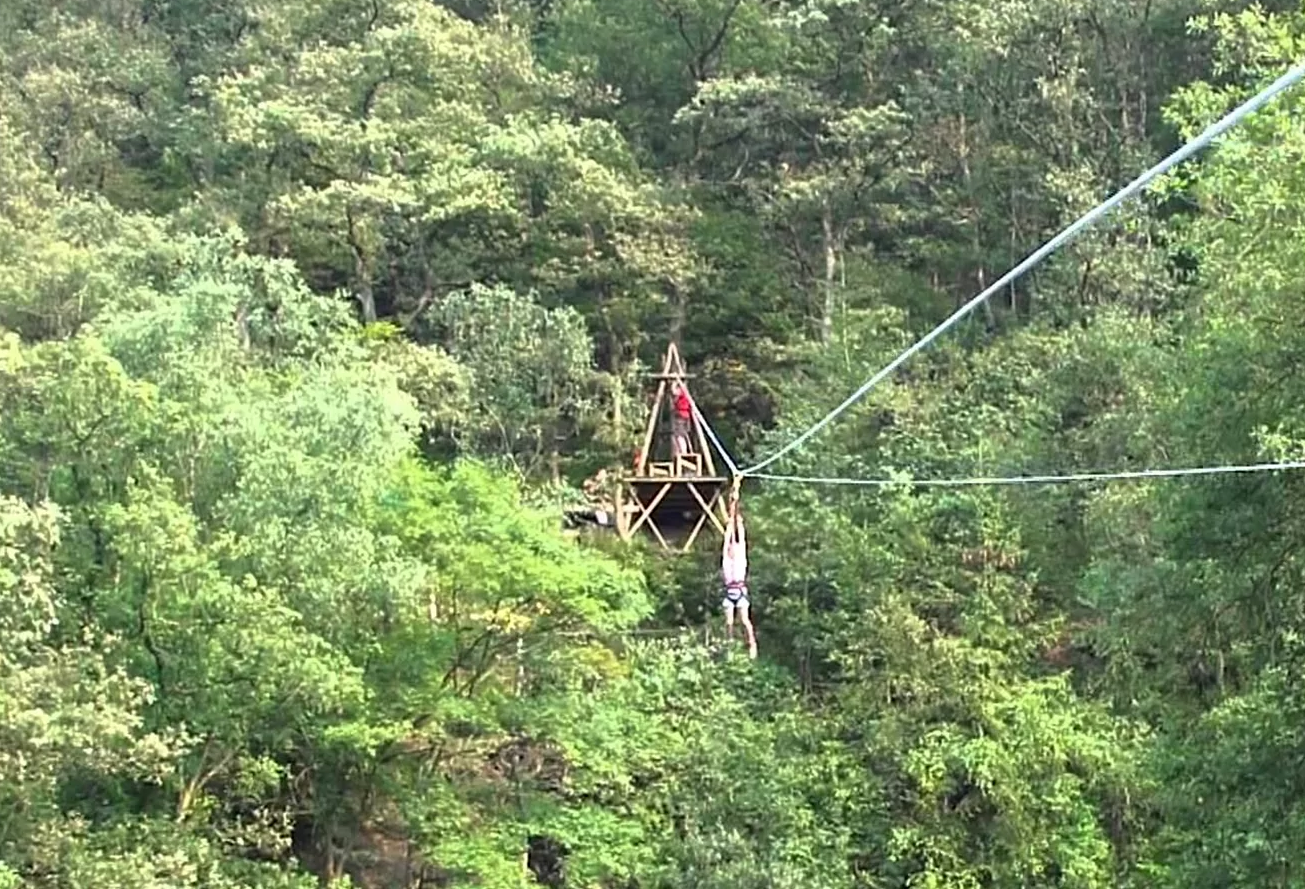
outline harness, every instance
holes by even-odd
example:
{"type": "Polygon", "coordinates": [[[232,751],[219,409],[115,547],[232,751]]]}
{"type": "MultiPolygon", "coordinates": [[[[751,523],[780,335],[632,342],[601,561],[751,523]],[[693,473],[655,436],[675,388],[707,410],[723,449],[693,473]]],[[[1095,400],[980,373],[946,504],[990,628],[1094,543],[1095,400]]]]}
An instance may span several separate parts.
{"type": "Polygon", "coordinates": [[[737,603],[748,596],[748,589],[745,581],[736,580],[725,583],[725,597],[728,602],[733,603],[737,603]]]}

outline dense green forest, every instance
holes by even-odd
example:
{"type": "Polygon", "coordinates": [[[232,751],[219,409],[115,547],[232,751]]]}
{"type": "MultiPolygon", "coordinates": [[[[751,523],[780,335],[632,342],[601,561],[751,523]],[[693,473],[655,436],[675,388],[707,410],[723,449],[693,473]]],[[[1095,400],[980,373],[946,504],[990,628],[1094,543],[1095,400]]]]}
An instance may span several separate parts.
{"type": "MultiPolygon", "coordinates": [[[[627,464],[645,418],[649,368],[678,341],[702,410],[740,461],[769,455],[1045,239],[1285,70],[1305,50],[1305,16],[1297,4],[1190,0],[0,0],[0,889],[556,887],[571,889],[919,889],[1305,887],[1305,507],[1305,478],[1292,472],[1045,486],[849,488],[747,480],[752,595],[762,657],[704,644],[704,626],[719,625],[719,536],[680,557],[562,522],[592,472],[627,464]]],[[[970,317],[775,469],[823,476],[940,478],[1245,463],[1305,457],[1305,88],[1289,92],[970,317]]]]}

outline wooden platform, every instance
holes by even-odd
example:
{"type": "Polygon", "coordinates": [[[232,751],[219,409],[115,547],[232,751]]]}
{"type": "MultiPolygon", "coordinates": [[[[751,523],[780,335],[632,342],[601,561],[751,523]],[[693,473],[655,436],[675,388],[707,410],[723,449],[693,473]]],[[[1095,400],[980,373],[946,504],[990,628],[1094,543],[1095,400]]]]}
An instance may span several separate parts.
{"type": "Polygon", "coordinates": [[[708,523],[723,536],[727,517],[725,493],[732,480],[718,475],[710,446],[697,409],[690,418],[688,453],[675,454],[673,443],[659,441],[657,432],[672,384],[677,383],[687,392],[689,378],[675,344],[670,343],[661,372],[648,375],[658,382],[645,429],[642,447],[634,470],[620,477],[616,507],[617,529],[622,539],[629,541],[638,533],[649,533],[667,550],[689,551],[708,523]]]}
{"type": "Polygon", "coordinates": [[[731,483],[727,478],[710,476],[663,478],[630,476],[623,479],[626,488],[623,495],[630,498],[632,509],[617,509],[618,530],[624,539],[629,540],[642,530],[646,530],[668,550],[690,551],[708,522],[723,537],[726,517],[724,496],[731,483]]]}

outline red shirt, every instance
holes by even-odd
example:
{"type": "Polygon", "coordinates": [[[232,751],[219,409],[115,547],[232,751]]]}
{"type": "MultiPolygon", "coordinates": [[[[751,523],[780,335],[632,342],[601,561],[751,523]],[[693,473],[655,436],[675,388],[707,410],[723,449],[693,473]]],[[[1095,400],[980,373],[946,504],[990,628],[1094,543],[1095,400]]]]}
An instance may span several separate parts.
{"type": "Polygon", "coordinates": [[[691,415],[691,403],[686,391],[681,390],[675,399],[675,410],[680,417],[688,419],[691,415]]]}

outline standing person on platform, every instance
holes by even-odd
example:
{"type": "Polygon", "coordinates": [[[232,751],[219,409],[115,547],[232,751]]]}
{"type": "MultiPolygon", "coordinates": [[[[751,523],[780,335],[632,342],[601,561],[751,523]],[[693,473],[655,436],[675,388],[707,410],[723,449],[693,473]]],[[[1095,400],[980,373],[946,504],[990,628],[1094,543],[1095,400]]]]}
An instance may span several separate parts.
{"type": "Polygon", "coordinates": [[[680,381],[676,379],[672,386],[673,401],[674,408],[672,416],[672,438],[673,452],[676,457],[687,455],[691,451],[689,434],[692,411],[692,403],[689,397],[687,390],[680,381]]]}

